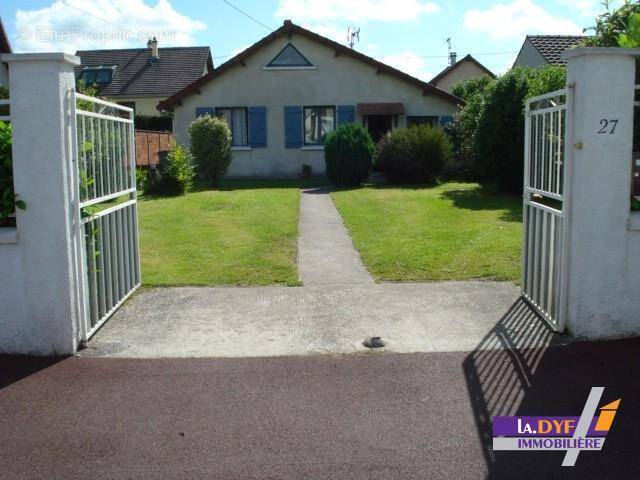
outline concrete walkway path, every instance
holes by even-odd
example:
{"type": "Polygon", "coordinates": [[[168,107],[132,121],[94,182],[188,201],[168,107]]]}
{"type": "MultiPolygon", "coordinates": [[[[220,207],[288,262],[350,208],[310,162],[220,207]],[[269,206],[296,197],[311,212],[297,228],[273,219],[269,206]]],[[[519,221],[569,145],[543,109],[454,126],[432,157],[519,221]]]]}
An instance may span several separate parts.
{"type": "Polygon", "coordinates": [[[302,190],[300,204],[299,239],[298,267],[300,280],[306,285],[365,284],[373,283],[373,279],[364,266],[355,248],[339,214],[332,201],[328,190],[324,188],[302,190]]]}

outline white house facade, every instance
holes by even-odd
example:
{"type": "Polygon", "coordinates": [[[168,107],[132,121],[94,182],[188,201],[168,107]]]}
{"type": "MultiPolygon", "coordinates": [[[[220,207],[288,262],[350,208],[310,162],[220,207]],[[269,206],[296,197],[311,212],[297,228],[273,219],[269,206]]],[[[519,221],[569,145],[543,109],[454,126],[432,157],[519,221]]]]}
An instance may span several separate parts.
{"type": "Polygon", "coordinates": [[[367,127],[375,140],[391,129],[422,123],[439,124],[450,122],[462,100],[433,86],[285,20],[282,27],[159,105],[160,109],[173,110],[175,132],[180,143],[189,144],[188,127],[197,116],[206,114],[224,117],[231,127],[233,139],[233,160],[227,175],[250,177],[288,177],[297,175],[305,164],[311,166],[314,174],[322,174],[324,170],[323,138],[340,124],[356,122],[367,127]]]}
{"type": "Polygon", "coordinates": [[[450,65],[433,78],[430,83],[447,92],[451,92],[455,84],[476,78],[487,76],[491,78],[495,78],[495,74],[469,54],[457,61],[454,52],[450,56],[450,65]]]}

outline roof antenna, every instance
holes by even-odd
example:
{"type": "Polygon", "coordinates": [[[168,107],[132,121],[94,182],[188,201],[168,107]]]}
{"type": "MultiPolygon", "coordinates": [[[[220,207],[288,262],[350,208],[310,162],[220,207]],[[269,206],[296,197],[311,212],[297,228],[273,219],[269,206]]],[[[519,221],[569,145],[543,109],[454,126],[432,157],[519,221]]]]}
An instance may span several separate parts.
{"type": "Polygon", "coordinates": [[[359,42],[359,40],[360,28],[355,29],[357,28],[349,26],[351,27],[348,27],[347,38],[347,42],[350,48],[353,49],[355,44],[355,43],[359,42]]]}
{"type": "Polygon", "coordinates": [[[449,37],[445,39],[446,44],[447,42],[448,56],[449,66],[453,66],[456,63],[457,59],[457,53],[453,51],[452,50],[452,41],[451,37],[449,37]]]}

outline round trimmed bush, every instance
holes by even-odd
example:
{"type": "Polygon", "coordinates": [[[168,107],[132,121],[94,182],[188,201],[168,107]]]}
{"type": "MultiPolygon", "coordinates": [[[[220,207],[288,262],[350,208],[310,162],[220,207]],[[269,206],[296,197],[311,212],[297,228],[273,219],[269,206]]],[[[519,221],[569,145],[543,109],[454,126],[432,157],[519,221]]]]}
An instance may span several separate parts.
{"type": "Polygon", "coordinates": [[[361,184],[367,179],[370,172],[375,146],[367,130],[359,124],[344,124],[326,137],[325,142],[325,157],[326,173],[330,181],[337,186],[356,186],[361,184]]]}
{"type": "Polygon", "coordinates": [[[232,141],[230,128],[224,120],[217,117],[206,115],[195,119],[189,127],[190,147],[192,153],[196,160],[200,177],[205,179],[215,186],[227,171],[232,159],[231,154],[231,147],[232,141]]]}
{"type": "Polygon", "coordinates": [[[404,129],[397,129],[386,135],[378,142],[377,155],[377,165],[379,170],[385,173],[390,183],[429,183],[435,181],[444,167],[451,159],[453,155],[453,147],[449,136],[439,127],[434,128],[427,125],[420,125],[404,129]]]}

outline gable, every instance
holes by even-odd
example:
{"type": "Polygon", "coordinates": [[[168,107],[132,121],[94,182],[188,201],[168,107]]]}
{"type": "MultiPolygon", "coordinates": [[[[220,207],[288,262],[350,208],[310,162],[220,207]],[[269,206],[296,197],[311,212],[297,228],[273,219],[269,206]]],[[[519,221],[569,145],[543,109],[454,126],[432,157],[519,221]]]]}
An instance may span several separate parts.
{"type": "Polygon", "coordinates": [[[291,43],[288,43],[266,66],[270,68],[280,68],[303,67],[311,67],[312,63],[291,43]]]}
{"type": "MultiPolygon", "coordinates": [[[[274,43],[280,43],[283,37],[288,39],[291,44],[293,38],[297,46],[300,47],[299,40],[303,39],[307,45],[312,44],[323,48],[336,58],[348,58],[367,68],[370,76],[382,75],[393,78],[407,85],[411,85],[421,91],[423,95],[433,95],[439,97],[445,102],[455,105],[465,105],[463,100],[427,82],[414,77],[348,47],[294,24],[286,19],[283,26],[257,42],[211,72],[160,103],[158,109],[163,110],[172,109],[174,105],[181,103],[182,99],[195,93],[199,93],[204,85],[240,67],[245,68],[254,61],[257,56],[268,47],[272,47],[274,43]]],[[[269,59],[264,59],[261,68],[268,70],[275,70],[279,67],[271,68],[266,65],[273,59],[277,57],[278,51],[274,51],[269,59]]],[[[301,49],[300,51],[314,59],[314,66],[301,68],[316,68],[317,62],[308,49],[301,49]]],[[[288,67],[283,70],[291,70],[297,67],[288,67]]]]}

